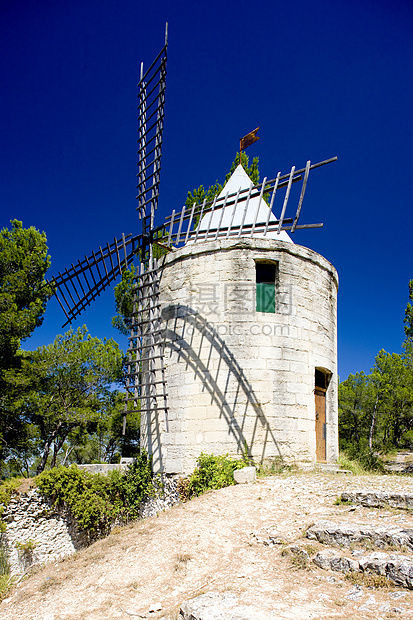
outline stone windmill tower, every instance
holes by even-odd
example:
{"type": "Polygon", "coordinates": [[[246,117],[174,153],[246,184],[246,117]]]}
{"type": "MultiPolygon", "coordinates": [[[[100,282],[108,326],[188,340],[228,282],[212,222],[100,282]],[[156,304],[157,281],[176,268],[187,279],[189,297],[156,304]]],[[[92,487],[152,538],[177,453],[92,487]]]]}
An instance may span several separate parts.
{"type": "Polygon", "coordinates": [[[172,473],[186,473],[192,471],[200,453],[241,455],[247,453],[257,463],[276,460],[308,466],[320,462],[335,462],[338,455],[336,308],[338,280],[336,270],[325,258],[310,249],[294,244],[284,228],[292,228],[290,220],[276,219],[258,187],[254,188],[242,166],[238,166],[218,197],[213,211],[203,216],[195,230],[184,245],[164,257],[159,288],[159,301],[165,334],[164,347],[164,372],[168,387],[169,407],[166,419],[155,415],[143,415],[141,433],[143,444],[153,456],[156,470],[172,473]]]}
{"type": "MultiPolygon", "coordinates": [[[[129,340],[126,408],[141,411],[141,444],[153,457],[154,472],[177,474],[192,472],[200,452],[237,455],[247,454],[257,463],[276,459],[289,463],[312,465],[316,462],[335,462],[338,452],[336,315],[337,275],[333,266],[316,252],[294,244],[290,236],[298,229],[323,226],[320,224],[298,224],[310,171],[337,159],[333,158],[282,174],[254,186],[242,166],[238,166],[221,192],[211,203],[193,204],[190,208],[171,213],[161,225],[155,225],[155,212],[158,203],[165,99],[167,35],[163,49],[144,74],[142,67],[139,85],[138,208],[142,224],[142,234],[119,236],[51,280],[69,323],[133,263],[137,274],[129,340]],[[302,183],[294,218],[286,217],[292,185],[302,183]],[[280,195],[280,216],[275,215],[280,195]],[[158,259],[160,246],[165,254],[158,259]]],[[[244,146],[258,139],[254,132],[245,137],[244,146]]]]}

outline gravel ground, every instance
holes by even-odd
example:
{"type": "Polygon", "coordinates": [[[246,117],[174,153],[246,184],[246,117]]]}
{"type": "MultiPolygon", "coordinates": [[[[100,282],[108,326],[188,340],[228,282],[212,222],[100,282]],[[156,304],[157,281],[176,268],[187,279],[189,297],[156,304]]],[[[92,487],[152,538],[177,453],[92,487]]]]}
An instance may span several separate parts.
{"type": "Polygon", "coordinates": [[[413,618],[413,591],[392,587],[373,587],[367,580],[353,583],[340,573],[322,570],[311,564],[303,567],[288,552],[289,545],[295,543],[313,552],[323,546],[306,539],[303,535],[309,526],[320,520],[395,526],[413,529],[413,514],[408,511],[333,504],[341,491],[372,490],[413,493],[413,478],[397,476],[356,476],[320,473],[289,473],[262,479],[252,485],[239,485],[208,493],[185,504],[178,505],[159,515],[116,530],[107,538],[63,561],[43,566],[34,574],[20,583],[0,605],[0,618],[6,620],[103,620],[139,618],[175,620],[184,601],[210,591],[236,593],[240,605],[252,606],[277,620],[294,620],[346,618],[361,619],[413,618]],[[264,545],[259,535],[268,528],[277,533],[277,545],[264,545]]]}

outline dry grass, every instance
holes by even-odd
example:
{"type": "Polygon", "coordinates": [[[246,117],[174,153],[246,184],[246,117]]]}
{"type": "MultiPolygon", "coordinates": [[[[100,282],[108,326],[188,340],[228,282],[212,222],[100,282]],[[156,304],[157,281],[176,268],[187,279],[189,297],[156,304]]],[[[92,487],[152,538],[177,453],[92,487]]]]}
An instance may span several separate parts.
{"type": "Polygon", "coordinates": [[[368,588],[381,589],[385,588],[390,589],[398,587],[388,578],[384,575],[378,575],[374,573],[366,572],[352,572],[345,575],[345,579],[351,583],[355,585],[359,585],[364,586],[368,588]]]}
{"type": "Polygon", "coordinates": [[[192,555],[185,553],[179,553],[176,555],[174,571],[179,571],[185,568],[186,568],[187,563],[192,559],[192,555]]]}

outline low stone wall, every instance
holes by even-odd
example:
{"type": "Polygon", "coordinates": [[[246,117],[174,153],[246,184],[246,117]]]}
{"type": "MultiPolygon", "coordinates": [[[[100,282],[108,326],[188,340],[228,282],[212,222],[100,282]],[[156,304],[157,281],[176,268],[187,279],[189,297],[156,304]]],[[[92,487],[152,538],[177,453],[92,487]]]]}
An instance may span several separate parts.
{"type": "Polygon", "coordinates": [[[155,491],[154,497],[147,499],[141,506],[139,513],[140,518],[146,518],[154,516],[159,513],[170,508],[174,505],[180,502],[180,497],[177,489],[178,477],[171,475],[163,474],[155,477],[154,481],[155,491]]]}
{"type": "Polygon", "coordinates": [[[5,507],[2,519],[6,524],[6,530],[1,537],[2,543],[8,551],[9,560],[12,574],[22,574],[35,565],[58,560],[63,558],[86,546],[90,543],[90,539],[86,532],[79,529],[75,520],[69,509],[65,507],[54,507],[52,501],[42,496],[35,487],[26,493],[13,495],[9,504],[5,507]]]}
{"type": "MultiPolygon", "coordinates": [[[[80,529],[71,511],[66,506],[58,507],[54,506],[52,501],[42,495],[35,487],[24,493],[12,495],[9,505],[5,507],[2,519],[6,524],[6,530],[1,536],[1,542],[7,550],[12,575],[22,575],[35,565],[56,561],[72,554],[76,551],[89,545],[96,538],[91,538],[86,531],[80,529]]],[[[141,505],[140,518],[147,518],[169,508],[180,501],[179,494],[177,490],[177,480],[170,476],[156,476],[154,481],[155,489],[155,496],[148,499],[141,505]]]]}

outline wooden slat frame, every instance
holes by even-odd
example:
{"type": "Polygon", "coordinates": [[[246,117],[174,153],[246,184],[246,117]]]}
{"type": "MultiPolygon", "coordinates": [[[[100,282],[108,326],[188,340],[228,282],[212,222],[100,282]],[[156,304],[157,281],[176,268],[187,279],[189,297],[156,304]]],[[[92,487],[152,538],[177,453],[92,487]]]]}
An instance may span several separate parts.
{"type": "MultiPolygon", "coordinates": [[[[104,251],[100,245],[98,253],[92,252],[90,256],[86,256],[83,260],[78,262],[76,266],[72,263],[71,267],[58,275],[48,282],[56,288],[56,296],[62,298],[66,316],[68,320],[63,327],[69,323],[77,316],[113,281],[121,274],[123,269],[127,267],[135,255],[141,239],[140,235],[134,237],[122,235],[121,239],[114,239],[113,243],[107,246],[104,251]],[[124,258],[120,256],[119,249],[123,250],[124,258]],[[104,264],[104,273],[98,268],[104,264]],[[109,271],[107,263],[109,259],[111,267],[109,271]],[[89,281],[88,274],[93,282],[89,281]],[[116,257],[115,262],[112,257],[116,257]]],[[[62,299],[58,301],[62,306],[62,299]]]]}
{"type": "MultiPolygon", "coordinates": [[[[167,46],[167,29],[166,27],[165,45],[145,73],[141,63],[141,72],[139,84],[139,105],[138,122],[139,128],[138,151],[138,181],[137,208],[140,219],[146,218],[149,207],[150,222],[149,229],[151,235],[154,225],[154,215],[158,205],[160,176],[161,170],[162,143],[166,82],[167,46]]],[[[151,246],[149,246],[149,256],[151,253],[151,246]]]]}
{"type": "Polygon", "coordinates": [[[280,171],[275,178],[269,180],[265,177],[261,184],[247,188],[219,198],[215,197],[211,203],[192,204],[192,209],[183,208],[180,212],[173,211],[171,215],[166,218],[163,225],[153,230],[160,234],[159,241],[165,238],[164,245],[171,249],[187,243],[233,237],[262,235],[266,236],[270,232],[289,231],[293,233],[296,229],[322,227],[321,223],[298,225],[298,220],[301,210],[310,170],[337,161],[337,156],[314,164],[308,161],[305,168],[296,170],[293,165],[289,173],[282,175],[280,171]],[[301,193],[296,213],[295,219],[285,217],[292,186],[292,184],[302,181],[301,193]],[[270,222],[277,191],[286,189],[280,217],[274,221],[270,222]],[[264,194],[272,192],[267,218],[265,222],[257,221],[264,194]],[[244,224],[250,200],[258,198],[257,205],[252,224],[244,224]],[[222,227],[224,209],[232,206],[231,218],[229,226],[222,227]],[[243,208],[243,213],[240,224],[234,226],[235,211],[239,208],[243,208]],[[213,214],[221,210],[218,226],[212,229],[213,214]],[[198,224],[203,218],[207,217],[205,229],[201,231],[198,224]],[[173,229],[178,226],[177,232],[173,229]],[[199,219],[194,218],[199,215],[199,219]]]}
{"type": "Polygon", "coordinates": [[[161,271],[158,267],[158,262],[152,258],[147,265],[141,264],[135,283],[135,299],[133,311],[131,334],[129,338],[128,357],[128,366],[126,375],[127,389],[127,401],[126,410],[130,410],[132,404],[140,403],[139,409],[141,413],[151,415],[164,411],[166,425],[168,425],[168,413],[167,386],[164,365],[164,332],[161,326],[159,295],[159,282],[161,275],[161,271]]]}

